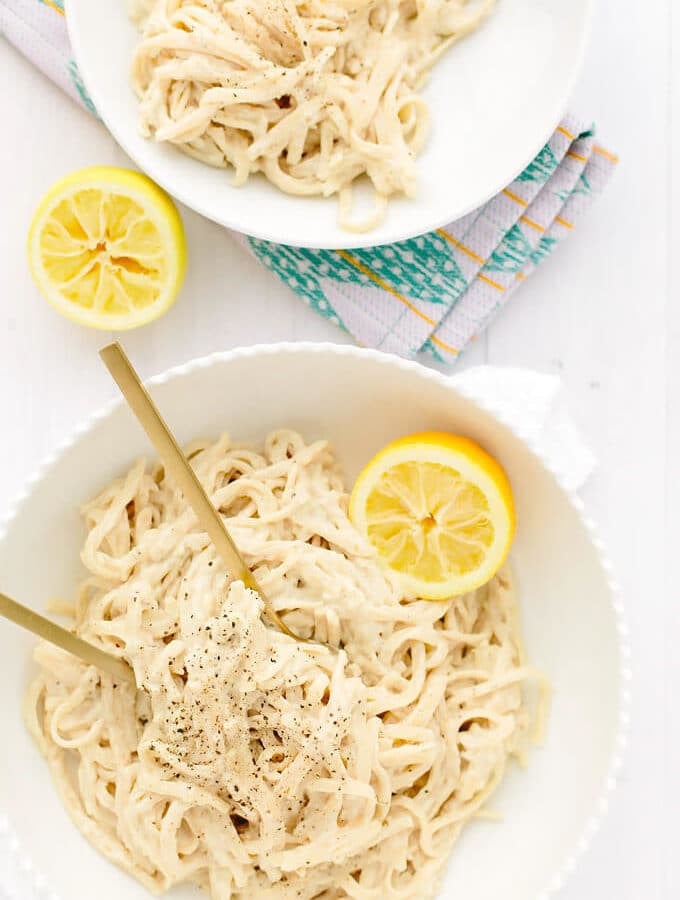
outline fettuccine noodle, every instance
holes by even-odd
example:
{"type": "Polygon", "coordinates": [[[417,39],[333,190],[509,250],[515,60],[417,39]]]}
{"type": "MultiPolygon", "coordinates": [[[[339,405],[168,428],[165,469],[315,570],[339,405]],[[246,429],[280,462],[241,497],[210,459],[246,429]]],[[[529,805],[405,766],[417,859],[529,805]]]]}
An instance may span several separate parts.
{"type": "Polygon", "coordinates": [[[380,222],[387,198],[396,194],[416,194],[416,158],[429,132],[427,108],[418,93],[434,63],[451,44],[478,27],[497,0],[132,0],[132,14],[143,34],[132,64],[132,82],[139,99],[139,121],[144,135],[173,143],[195,158],[214,166],[233,166],[235,184],[242,184],[251,173],[261,172],[283,192],[300,196],[340,194],[340,223],[349,230],[366,231],[380,222]],[[363,221],[352,221],[351,184],[363,173],[371,180],[377,197],[376,212],[363,221]]]}
{"type": "Polygon", "coordinates": [[[133,665],[139,692],[43,642],[34,652],[41,669],[27,697],[27,721],[49,764],[62,799],[77,826],[100,851],[156,893],[182,882],[196,882],[215,900],[433,898],[448,855],[463,826],[479,812],[504,775],[509,758],[521,756],[529,740],[529,718],[522,685],[536,674],[523,663],[513,585],[506,570],[477,592],[442,603],[406,598],[347,518],[347,496],[327,442],[306,443],[293,431],[271,433],[260,451],[234,445],[229,438],[191,445],[191,460],[266,594],[293,629],[322,643],[299,643],[262,622],[260,598],[229,578],[206,535],[159,464],[149,470],[142,460],[83,510],[88,533],[81,556],[90,573],[74,610],[76,633],[133,665]]]}

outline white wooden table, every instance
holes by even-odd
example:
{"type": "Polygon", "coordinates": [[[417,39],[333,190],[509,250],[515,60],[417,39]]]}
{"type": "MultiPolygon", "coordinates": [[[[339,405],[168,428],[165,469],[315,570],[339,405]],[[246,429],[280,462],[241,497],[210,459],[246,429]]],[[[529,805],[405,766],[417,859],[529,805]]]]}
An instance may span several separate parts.
{"type": "MultiPolygon", "coordinates": [[[[588,59],[573,101],[573,110],[597,120],[600,138],[623,158],[614,182],[575,234],[524,287],[460,365],[484,362],[529,366],[562,375],[571,411],[602,463],[583,495],[607,542],[627,603],[634,655],[634,706],[630,747],[620,785],[605,824],[561,896],[566,900],[653,900],[680,897],[677,842],[680,793],[676,688],[680,687],[679,617],[680,595],[669,569],[680,540],[680,476],[680,310],[671,301],[671,254],[678,258],[680,187],[672,159],[680,154],[680,127],[671,114],[680,102],[680,75],[671,54],[680,54],[680,11],[674,0],[600,0],[588,59]]],[[[0,77],[4,86],[0,122],[1,223],[0,234],[0,406],[4,431],[0,445],[0,511],[41,459],[81,419],[115,392],[110,380],[96,360],[96,350],[108,336],[82,329],[61,319],[39,297],[29,277],[25,257],[26,230],[37,200],[51,182],[76,166],[127,161],[103,128],[48,83],[2,40],[0,44],[0,77]]],[[[190,269],[180,302],[156,324],[126,336],[126,345],[144,376],[214,350],[250,343],[305,339],[345,340],[339,331],[321,319],[234,244],[220,228],[183,209],[188,236],[190,269]]]]}

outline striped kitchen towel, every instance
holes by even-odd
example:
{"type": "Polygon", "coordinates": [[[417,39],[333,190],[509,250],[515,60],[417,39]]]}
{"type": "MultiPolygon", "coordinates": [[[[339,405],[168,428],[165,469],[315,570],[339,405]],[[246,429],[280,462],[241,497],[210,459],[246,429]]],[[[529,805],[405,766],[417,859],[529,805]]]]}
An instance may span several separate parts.
{"type": "MultiPolygon", "coordinates": [[[[351,333],[359,343],[407,357],[425,353],[444,363],[454,362],[468,342],[483,331],[517,288],[569,233],[608,180],[618,159],[596,141],[593,127],[567,115],[535,159],[516,180],[481,208],[435,231],[391,245],[350,250],[320,250],[290,247],[252,238],[238,237],[256,257],[317,312],[351,333]]],[[[85,108],[96,114],[71,54],[62,0],[0,0],[0,26],[10,41],[85,108]]]]}

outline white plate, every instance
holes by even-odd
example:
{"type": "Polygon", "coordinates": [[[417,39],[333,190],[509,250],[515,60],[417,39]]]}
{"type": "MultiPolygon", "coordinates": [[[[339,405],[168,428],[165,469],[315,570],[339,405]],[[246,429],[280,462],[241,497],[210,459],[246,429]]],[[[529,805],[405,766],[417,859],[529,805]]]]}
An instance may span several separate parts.
{"type": "Polygon", "coordinates": [[[424,94],[431,111],[433,129],[429,143],[419,160],[419,190],[415,200],[397,199],[390,204],[385,222],[376,230],[359,236],[338,228],[336,199],[287,197],[259,176],[238,189],[231,186],[229,173],[200,164],[171,147],[143,139],[137,129],[136,101],[129,83],[129,64],[138,35],[126,15],[126,0],[110,0],[103,4],[85,0],[67,0],[67,20],[76,58],[89,93],[110,131],[135,162],[171,194],[203,215],[237,231],[277,242],[310,247],[354,247],[384,244],[423,233],[457,219],[483,203],[513,180],[540,150],[565,111],[583,57],[590,18],[591,0],[497,0],[497,9],[481,29],[450,50],[436,66],[424,94]]]}
{"type": "MultiPolygon", "coordinates": [[[[441,898],[476,900],[535,900],[557,887],[601,818],[621,749],[627,678],[620,638],[620,608],[590,529],[581,516],[579,501],[569,496],[538,456],[491,411],[454,389],[446,378],[422,367],[371,351],[348,347],[297,344],[261,347],[215,355],[171,371],[153,381],[153,395],[181,441],[227,429],[237,437],[257,440],[275,426],[293,426],[310,438],[328,436],[334,444],[350,480],[373,453],[394,437],[420,429],[441,429],[465,433],[484,444],[507,468],[516,496],[519,528],[512,555],[519,582],[524,631],[530,660],[546,673],[555,691],[546,746],[531,753],[528,770],[511,769],[491,805],[505,817],[501,823],[473,822],[455,848],[441,898]]],[[[50,596],[71,596],[83,574],[78,557],[83,534],[77,507],[141,455],[151,455],[149,445],[129,410],[116,402],[91,419],[42,469],[21,500],[0,541],[1,588],[41,610],[50,596]]],[[[101,857],[81,838],[57,799],[47,768],[22,724],[21,707],[33,639],[0,620],[3,677],[0,681],[0,707],[3,711],[3,764],[0,768],[0,812],[7,812],[22,849],[61,900],[91,900],[95,884],[97,900],[149,900],[146,890],[101,857]]],[[[197,889],[185,886],[171,894],[176,900],[201,897],[197,889]]]]}

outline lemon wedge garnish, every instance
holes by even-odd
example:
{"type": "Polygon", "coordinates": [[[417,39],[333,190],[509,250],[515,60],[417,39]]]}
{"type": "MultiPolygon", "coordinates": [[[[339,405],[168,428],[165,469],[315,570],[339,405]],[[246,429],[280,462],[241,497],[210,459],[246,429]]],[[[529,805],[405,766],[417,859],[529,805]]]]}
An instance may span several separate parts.
{"type": "Polygon", "coordinates": [[[183,226],[176,207],[164,191],[144,175],[126,169],[98,166],[74,172],[54,184],[42,199],[34,215],[28,236],[28,253],[31,272],[40,291],[57,310],[72,320],[91,327],[109,330],[130,329],[150,322],[168,309],[175,299],[184,276],[186,261],[186,247],[183,226]]]}
{"type": "Polygon", "coordinates": [[[468,438],[444,433],[428,432],[405,437],[390,444],[375,456],[361,472],[352,491],[349,514],[352,521],[374,547],[381,563],[397,574],[407,595],[430,600],[446,599],[478,588],[494,576],[507,557],[515,530],[515,512],[511,488],[507,476],[499,463],[477,444],[468,438]]]}

